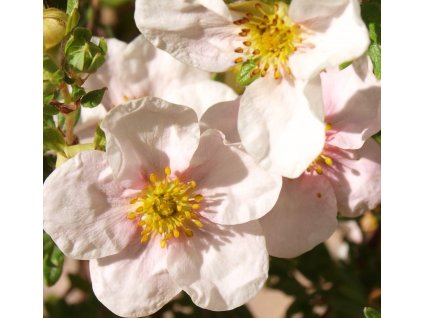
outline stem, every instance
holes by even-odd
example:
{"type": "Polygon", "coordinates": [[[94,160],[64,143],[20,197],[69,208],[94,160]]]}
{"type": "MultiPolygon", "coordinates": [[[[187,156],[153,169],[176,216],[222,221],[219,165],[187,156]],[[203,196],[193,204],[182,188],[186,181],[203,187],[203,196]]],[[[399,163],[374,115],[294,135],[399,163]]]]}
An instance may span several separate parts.
{"type": "MultiPolygon", "coordinates": [[[[65,118],[65,123],[66,131],[65,138],[66,144],[71,145],[73,144],[75,138],[74,137],[73,131],[74,123],[74,112],[72,112],[68,114],[64,114],[65,118]]],[[[69,104],[72,102],[67,85],[63,84],[61,88],[62,93],[64,98],[64,102],[65,104],[69,104]]]]}

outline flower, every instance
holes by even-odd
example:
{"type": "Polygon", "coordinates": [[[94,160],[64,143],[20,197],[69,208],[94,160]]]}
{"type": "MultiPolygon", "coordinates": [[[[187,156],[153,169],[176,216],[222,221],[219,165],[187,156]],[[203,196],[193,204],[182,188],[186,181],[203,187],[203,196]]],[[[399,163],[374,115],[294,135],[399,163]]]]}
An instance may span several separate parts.
{"type": "Polygon", "coordinates": [[[153,314],[182,290],[188,293],[196,305],[212,310],[228,310],[246,303],[261,288],[267,277],[268,257],[258,221],[253,221],[269,211],[277,199],[281,188],[281,178],[270,175],[239,149],[226,143],[221,133],[215,130],[207,130],[201,136],[196,113],[188,107],[174,105],[156,98],[148,97],[115,107],[106,116],[101,125],[106,135],[107,145],[106,152],[85,151],[64,163],[47,178],[44,187],[44,229],[66,255],[80,259],[90,259],[90,271],[94,292],[102,303],[117,315],[128,317],[137,317],[153,314]]]}
{"type": "Polygon", "coordinates": [[[247,61],[254,61],[255,65],[250,71],[250,79],[258,79],[247,88],[241,100],[239,131],[245,149],[269,171],[291,178],[298,177],[317,155],[324,143],[323,105],[321,100],[319,74],[321,70],[355,59],[365,52],[369,44],[368,31],[361,18],[359,3],[355,0],[293,0],[289,6],[282,1],[275,1],[273,5],[260,1],[236,1],[228,5],[222,0],[205,1],[201,0],[150,1],[146,0],[137,0],[135,14],[136,24],[145,37],[159,48],[165,50],[181,61],[204,70],[221,72],[247,61]]]}
{"type": "Polygon", "coordinates": [[[97,89],[103,87],[108,87],[101,104],[92,109],[83,108],[80,120],[75,130],[81,142],[88,142],[92,139],[97,124],[110,109],[129,100],[150,96],[158,97],[175,104],[186,105],[194,108],[199,116],[209,107],[216,103],[235,99],[237,95],[232,89],[222,83],[212,80],[209,72],[201,71],[180,62],[165,52],[157,49],[141,35],[128,44],[116,39],[107,39],[108,51],[105,64],[85,82],[84,87],[89,90],[97,89]]]}
{"type": "MultiPolygon", "coordinates": [[[[331,68],[321,73],[323,94],[326,114],[325,119],[327,128],[324,147],[320,149],[320,153],[304,172],[296,179],[283,178],[284,185],[279,198],[273,209],[260,220],[266,239],[269,254],[278,257],[295,257],[307,251],[328,238],[335,231],[337,224],[337,211],[347,217],[357,217],[367,210],[375,208],[380,202],[380,146],[370,137],[380,130],[380,83],[373,74],[370,60],[366,57],[362,57],[342,71],[337,68],[331,68]]],[[[202,116],[206,118],[204,128],[215,128],[218,124],[213,115],[218,111],[214,106],[202,116]]],[[[226,127],[237,126],[236,111],[237,106],[241,112],[240,105],[232,104],[230,113],[234,114],[227,122],[226,127]]],[[[232,130],[228,130],[233,142],[239,142],[232,130]]]]}

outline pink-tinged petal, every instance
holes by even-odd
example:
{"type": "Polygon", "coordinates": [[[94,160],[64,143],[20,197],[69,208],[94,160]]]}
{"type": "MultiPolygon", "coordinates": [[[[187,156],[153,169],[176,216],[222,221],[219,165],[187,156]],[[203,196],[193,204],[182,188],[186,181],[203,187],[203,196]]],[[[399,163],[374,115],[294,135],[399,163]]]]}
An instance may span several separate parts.
{"type": "Polygon", "coordinates": [[[375,208],[380,202],[380,158],[380,145],[370,138],[366,142],[361,149],[349,152],[354,155],[354,158],[349,158],[345,156],[335,158],[333,167],[324,171],[328,176],[329,180],[334,188],[338,204],[338,209],[341,214],[351,217],[355,217],[360,215],[367,210],[375,208]]]}
{"type": "Polygon", "coordinates": [[[248,155],[237,147],[226,144],[222,133],[215,130],[209,130],[201,135],[199,146],[191,161],[189,170],[185,172],[183,178],[195,180],[197,184],[197,189],[205,198],[200,212],[203,216],[216,223],[223,224],[238,224],[247,222],[261,217],[271,209],[277,200],[282,184],[282,180],[279,176],[271,175],[262,168],[248,155]]]}
{"type": "Polygon", "coordinates": [[[298,177],[310,164],[322,150],[325,140],[325,132],[323,120],[323,103],[321,93],[321,87],[319,77],[307,82],[298,80],[291,82],[285,80],[277,81],[272,78],[265,77],[257,80],[247,88],[241,100],[238,118],[238,128],[242,143],[248,153],[254,157],[265,169],[283,176],[294,178],[298,177]]]}
{"type": "Polygon", "coordinates": [[[102,104],[101,104],[94,108],[88,108],[82,107],[81,110],[80,118],[77,124],[74,129],[74,133],[78,136],[79,143],[81,144],[92,143],[95,133],[97,127],[100,123],[107,113],[107,111],[102,104]]]}
{"type": "Polygon", "coordinates": [[[105,131],[107,143],[106,151],[109,163],[116,178],[128,187],[134,187],[142,180],[148,179],[149,174],[154,173],[158,175],[164,175],[164,170],[167,165],[175,172],[185,170],[198,146],[200,133],[197,116],[193,110],[187,107],[171,104],[157,98],[148,97],[117,106],[109,112],[101,124],[101,128],[105,131]]]}
{"type": "Polygon", "coordinates": [[[232,101],[219,103],[207,109],[207,110],[202,116],[200,120],[200,125],[201,133],[209,129],[215,129],[219,130],[224,133],[226,140],[232,143],[239,143],[240,139],[237,127],[238,115],[239,110],[240,98],[236,98],[238,99],[232,101]]]}
{"type": "Polygon", "coordinates": [[[329,144],[345,149],[357,149],[361,147],[366,140],[381,129],[380,115],[381,109],[381,90],[380,83],[375,77],[372,70],[372,64],[370,60],[367,56],[363,56],[345,69],[341,71],[337,67],[329,69],[321,74],[323,93],[326,115],[325,120],[332,125],[332,131],[328,140],[329,144]]]}
{"type": "Polygon", "coordinates": [[[369,43],[368,31],[361,18],[360,11],[360,7],[356,0],[349,0],[346,5],[340,7],[336,14],[326,17],[313,19],[301,24],[308,30],[309,34],[304,41],[304,45],[311,45],[315,47],[300,49],[290,57],[289,62],[293,74],[298,78],[307,79],[316,76],[319,72],[328,67],[337,66],[343,62],[350,61],[359,57],[367,50],[369,43]]]}
{"type": "Polygon", "coordinates": [[[167,95],[163,98],[172,103],[188,106],[196,111],[198,118],[199,118],[213,105],[221,102],[232,101],[238,96],[230,87],[222,83],[210,79],[182,86],[178,89],[166,90],[167,95]]]}
{"type": "Polygon", "coordinates": [[[267,248],[270,255],[278,257],[287,258],[295,257],[313,248],[330,237],[337,227],[337,207],[334,190],[325,176],[305,173],[296,179],[284,179],[284,184],[279,198],[272,211],[265,215],[260,221],[266,240],[267,248]]]}
{"type": "Polygon", "coordinates": [[[52,238],[58,246],[65,254],[78,259],[90,259],[112,255],[122,250],[128,243],[138,228],[126,218],[130,208],[129,201],[131,197],[126,197],[124,190],[113,180],[111,169],[107,166],[106,153],[98,151],[88,151],[80,153],[67,161],[52,173],[46,180],[44,184],[44,229],[52,238]]]}
{"type": "Polygon", "coordinates": [[[157,47],[166,51],[182,62],[207,71],[220,72],[225,71],[234,65],[234,60],[238,55],[233,51],[239,44],[238,27],[232,23],[232,19],[222,0],[204,1],[195,0],[191,1],[176,0],[170,1],[166,0],[146,1],[137,0],[135,8],[135,21],[142,34],[157,47]]]}
{"type": "Polygon", "coordinates": [[[124,317],[137,317],[146,316],[152,314],[160,309],[182,290],[172,281],[166,267],[166,250],[161,248],[158,240],[153,239],[146,244],[142,244],[137,240],[120,253],[116,255],[90,261],[90,274],[92,282],[93,290],[96,296],[109,310],[118,315],[124,317]]]}
{"type": "Polygon", "coordinates": [[[289,16],[293,21],[298,23],[313,19],[319,19],[330,16],[334,15],[347,4],[349,0],[293,0],[289,7],[289,16]]]}
{"type": "Polygon", "coordinates": [[[206,223],[203,228],[195,231],[193,237],[175,242],[169,245],[167,261],[169,272],[172,278],[191,298],[196,305],[207,309],[216,311],[229,310],[242,305],[254,296],[261,288],[267,279],[268,267],[268,256],[265,245],[265,240],[261,233],[261,228],[256,220],[245,224],[234,226],[224,226],[206,223]]]}

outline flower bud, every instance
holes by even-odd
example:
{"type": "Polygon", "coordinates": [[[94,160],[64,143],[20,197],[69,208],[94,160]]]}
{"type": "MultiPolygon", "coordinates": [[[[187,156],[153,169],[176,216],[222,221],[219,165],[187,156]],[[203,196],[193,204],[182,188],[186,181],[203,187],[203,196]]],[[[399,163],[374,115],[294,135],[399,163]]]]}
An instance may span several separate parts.
{"type": "Polygon", "coordinates": [[[47,50],[55,46],[61,42],[65,36],[67,18],[66,13],[58,9],[54,8],[48,8],[43,10],[43,40],[44,48],[47,50]]]}

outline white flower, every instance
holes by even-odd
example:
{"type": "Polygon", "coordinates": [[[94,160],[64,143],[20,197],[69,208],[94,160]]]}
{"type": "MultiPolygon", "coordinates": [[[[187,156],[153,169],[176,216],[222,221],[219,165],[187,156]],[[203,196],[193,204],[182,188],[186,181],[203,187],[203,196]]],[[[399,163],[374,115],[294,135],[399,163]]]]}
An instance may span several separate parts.
{"type": "Polygon", "coordinates": [[[78,259],[90,259],[90,270],[94,292],[102,303],[116,314],[127,317],[137,317],[153,314],[182,290],[188,293],[196,305],[212,310],[228,310],[243,304],[256,294],[267,278],[268,256],[258,219],[270,210],[278,198],[281,187],[281,178],[269,175],[241,150],[226,143],[221,133],[216,130],[207,130],[201,136],[196,113],[188,107],[174,105],[155,98],[145,98],[117,106],[108,113],[101,124],[107,138],[107,152],[86,151],[67,161],[48,177],[44,186],[44,228],[65,254],[78,259]]]}

